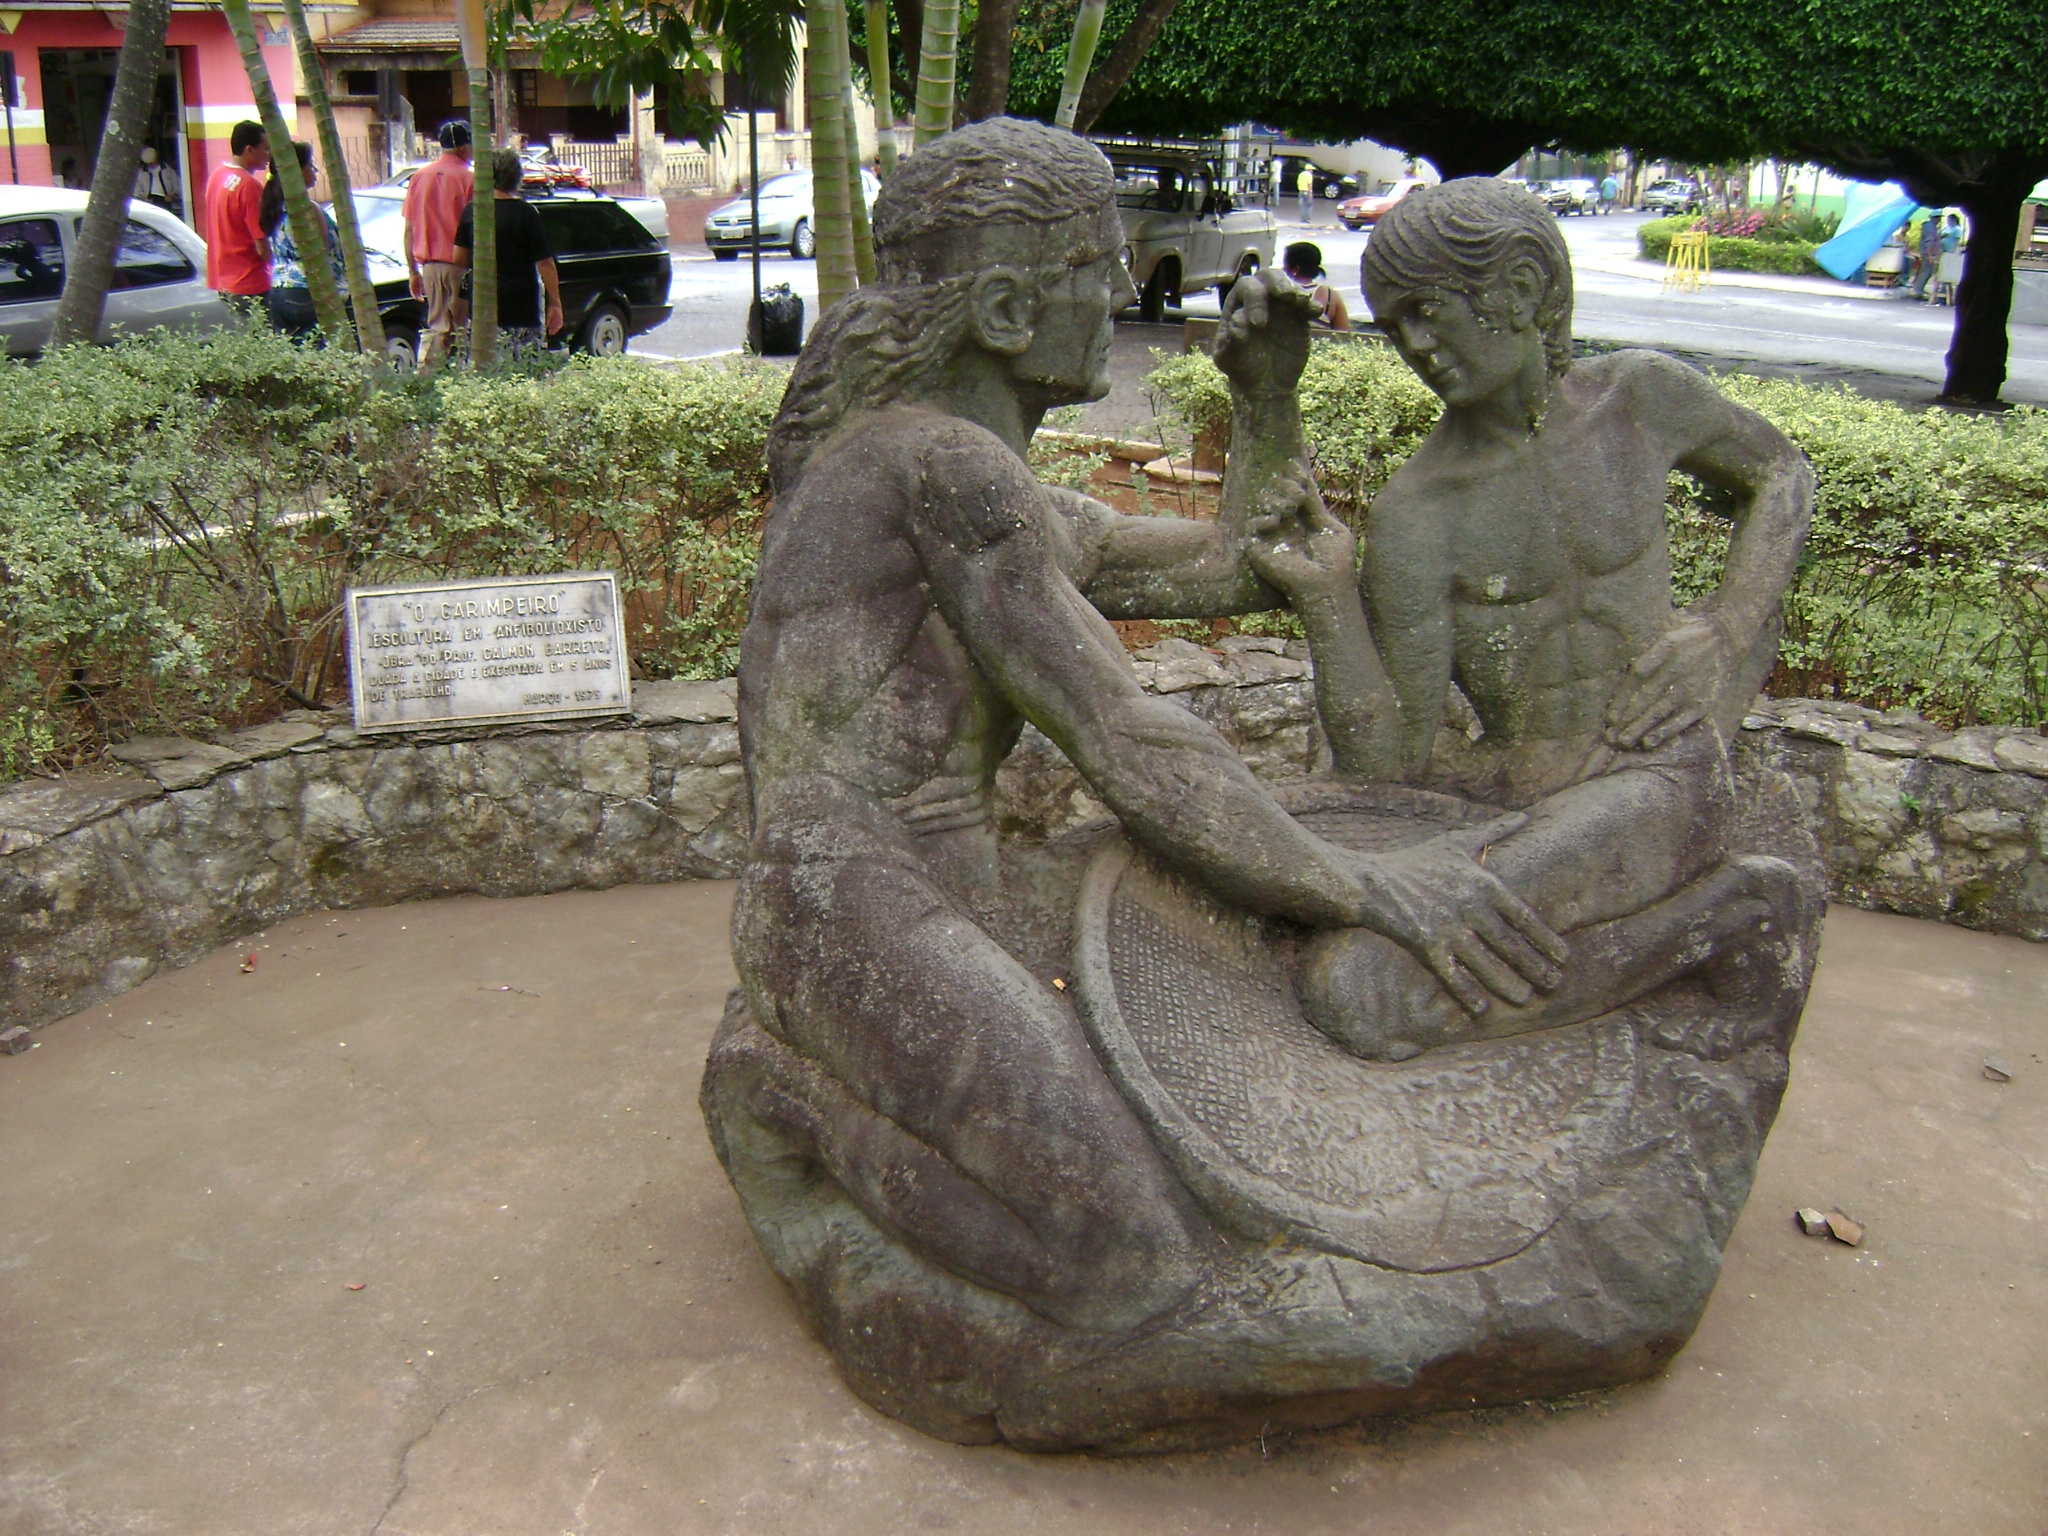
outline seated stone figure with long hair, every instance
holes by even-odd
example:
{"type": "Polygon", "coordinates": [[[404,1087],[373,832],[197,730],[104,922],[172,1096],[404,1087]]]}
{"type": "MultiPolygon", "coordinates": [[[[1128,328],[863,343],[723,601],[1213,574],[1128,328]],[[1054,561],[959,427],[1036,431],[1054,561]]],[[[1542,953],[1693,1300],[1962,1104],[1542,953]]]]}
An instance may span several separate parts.
{"type": "MultiPolygon", "coordinates": [[[[832,1177],[867,1220],[947,1271],[1071,1328],[1126,1329],[1165,1310],[1196,1281],[1212,1241],[1206,1224],[1092,1054],[1069,1003],[997,938],[1004,902],[989,802],[995,771],[1028,719],[1058,743],[1139,843],[1235,905],[1317,928],[1369,924],[1422,954],[1477,943],[1469,923],[1519,935],[1530,973],[1546,972],[1558,942],[1510,890],[1475,861],[1485,829],[1389,861],[1334,848],[1292,821],[1209,724],[1144,692],[1104,615],[1207,614],[1276,606],[1277,596],[1244,566],[1242,518],[1212,524],[1129,517],[1035,481],[1022,456],[1046,409],[1103,395],[1112,315],[1132,300],[1109,164],[1085,139],[1032,124],[997,119],[950,134],[899,167],[873,210],[879,280],[828,311],[796,366],[768,445],[775,491],[739,673],[739,719],[755,828],[733,922],[746,1008],[728,1017],[706,1079],[706,1109],[737,1181],[773,1160],[736,1155],[735,1140],[766,1128],[832,1177]]],[[[771,1196],[746,1186],[758,1226],[771,1196]]]]}
{"type": "Polygon", "coordinates": [[[1362,1057],[1395,1061],[1446,1043],[1514,1034],[1595,1017],[1685,975],[1703,976],[1717,1002],[1662,1043],[1721,1057],[1795,1017],[1804,989],[1745,959],[1747,941],[1802,919],[1792,869],[1775,857],[1727,857],[1733,793],[1725,743],[1775,657],[1780,602],[1808,528],[1814,483],[1800,452],[1757,414],[1731,403],[1700,374],[1655,352],[1625,351],[1573,364],[1571,263],[1553,216],[1529,193],[1492,178],[1468,178],[1412,194],[1380,221],[1363,258],[1371,311],[1402,357],[1445,403],[1440,423],[1373,501],[1356,572],[1353,537],[1295,474],[1270,483],[1292,514],[1270,516],[1252,561],[1289,594],[1313,646],[1319,707],[1339,773],[1366,781],[1415,784],[1527,813],[1527,824],[1487,849],[1487,863],[1572,946],[1565,965],[1528,986],[1513,967],[1515,939],[1467,954],[1447,978],[1374,933],[1329,933],[1306,947],[1300,987],[1310,1019],[1362,1057]],[[1734,527],[1720,590],[1686,611],[1673,609],[1664,506],[1674,469],[1731,493],[1734,527]],[[1485,729],[1476,744],[1438,731],[1455,681],[1485,729]]]}

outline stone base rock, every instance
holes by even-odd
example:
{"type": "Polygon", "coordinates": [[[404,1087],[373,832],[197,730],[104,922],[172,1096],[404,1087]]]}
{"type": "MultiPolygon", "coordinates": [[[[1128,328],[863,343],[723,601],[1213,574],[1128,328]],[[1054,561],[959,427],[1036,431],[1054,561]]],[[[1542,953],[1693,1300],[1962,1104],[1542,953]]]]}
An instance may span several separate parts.
{"type": "MultiPolygon", "coordinates": [[[[1259,1039],[1224,1061],[1213,1044],[1214,1017],[1164,1022],[1190,1044],[1165,1098],[1279,1093],[1190,1153],[1121,1060],[1107,1064],[1214,1224],[1215,1254],[1201,1283],[1168,1314],[1124,1335],[1064,1329],[1020,1304],[928,1262],[864,1214],[820,1156],[826,1126],[873,1115],[811,1061],[762,1029],[736,991],[713,1046],[701,1098],[714,1143],[766,1255],[856,1391],[873,1406],[942,1439],[1044,1450],[1152,1451],[1248,1439],[1267,1431],[1576,1392],[1654,1374],[1683,1344],[1700,1318],[1784,1087],[1794,1016],[1721,1061],[1662,1046],[1673,1013],[1713,1007],[1694,981],[1681,981],[1613,1014],[1558,1030],[1439,1051],[1397,1066],[1360,1063],[1302,1024],[1287,1059],[1262,1077],[1259,1039]],[[1273,1189],[1346,1179],[1352,1209],[1321,1220],[1273,1189]],[[1303,1053],[1318,1057],[1306,1078],[1327,1101],[1279,1103],[1304,1080],[1303,1053]],[[1335,1120],[1355,1119],[1351,1146],[1335,1120]],[[1321,1163],[1352,1159],[1342,1177],[1321,1163]]],[[[1066,996],[1088,1006],[1070,938],[1117,832],[1095,827],[1038,844],[1006,842],[1005,886],[1047,909],[1015,914],[1005,941],[1034,973],[1077,977],[1066,996]]],[[[1824,871],[1790,779],[1764,770],[1745,784],[1736,848],[1786,858],[1799,869],[1806,906],[1795,927],[1760,946],[1803,998],[1817,942],[1824,871]]],[[[1282,1032],[1292,1000],[1259,975],[1258,938],[1193,911],[1188,944],[1152,959],[1154,1004],[1176,995],[1272,1016],[1253,1027],[1282,1032]]]]}

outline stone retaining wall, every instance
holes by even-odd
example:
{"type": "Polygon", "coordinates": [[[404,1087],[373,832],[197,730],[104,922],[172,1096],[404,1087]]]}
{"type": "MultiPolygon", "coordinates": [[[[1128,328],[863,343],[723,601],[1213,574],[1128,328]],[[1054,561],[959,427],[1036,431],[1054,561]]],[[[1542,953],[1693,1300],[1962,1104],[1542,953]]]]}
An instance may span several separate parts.
{"type": "MultiPolygon", "coordinates": [[[[47,1022],[295,913],[461,894],[510,895],[735,875],[746,835],[732,682],[636,684],[632,717],[600,724],[478,728],[364,737],[337,715],[303,712],[208,743],[154,737],[117,747],[110,771],[0,788],[0,1027],[47,1022]]],[[[2048,738],[2003,729],[1942,732],[1913,716],[1795,699],[1761,702],[1736,743],[1738,767],[1763,762],[1788,770],[1819,825],[1838,897],[1852,903],[2048,941],[2048,738]]],[[[1168,639],[1135,658],[1144,684],[1218,725],[1262,776],[1306,772],[1318,748],[1309,673],[1299,645],[1239,637],[1210,650],[1168,639]]],[[[1030,729],[1000,774],[996,814],[1008,830],[1045,834],[1107,814],[1048,740],[1030,729]]]]}

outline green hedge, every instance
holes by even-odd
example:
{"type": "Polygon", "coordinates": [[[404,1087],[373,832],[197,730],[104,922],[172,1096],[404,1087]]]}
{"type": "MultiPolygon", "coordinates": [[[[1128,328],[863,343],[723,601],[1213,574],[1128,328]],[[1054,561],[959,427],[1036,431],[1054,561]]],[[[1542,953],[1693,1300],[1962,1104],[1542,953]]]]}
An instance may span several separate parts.
{"type": "MultiPolygon", "coordinates": [[[[1819,478],[1814,528],[1797,579],[1786,601],[1787,637],[1772,688],[1781,693],[1839,697],[1883,707],[1911,706],[1950,724],[1985,722],[2041,724],[2048,713],[2048,412],[2020,408],[1996,417],[1913,411],[1837,389],[1729,375],[1716,380],[1722,391],[1770,419],[1807,453],[1819,478]]],[[[1434,425],[1439,403],[1388,348],[1320,342],[1303,377],[1304,425],[1319,476],[1331,501],[1362,525],[1371,497],[1434,425]]],[[[1728,526],[1715,496],[1683,475],[1673,475],[1668,512],[1677,595],[1687,602],[1717,585],[1728,526]]],[[[1221,375],[1204,356],[1165,357],[1148,380],[1161,407],[1192,429],[1227,418],[1228,396],[1221,375]]]]}
{"type": "Polygon", "coordinates": [[[359,357],[300,347],[266,331],[195,337],[161,334],[0,368],[0,779],[84,761],[107,741],[154,730],[198,733],[346,691],[341,592],[350,584],[601,567],[621,574],[633,667],[639,675],[722,675],[733,668],[766,493],[762,449],[784,376],[763,366],[654,368],[636,360],[585,360],[537,376],[456,372],[375,388],[359,357]]]}
{"type": "MultiPolygon", "coordinates": [[[[1709,264],[1713,270],[1806,275],[1826,275],[1813,259],[1814,243],[1800,240],[1767,240],[1710,236],[1708,247],[1709,264]]],[[[1665,262],[1673,235],[1692,229],[1698,221],[1697,216],[1687,215],[1649,221],[1638,228],[1639,253],[1648,260],[1665,262]]]]}

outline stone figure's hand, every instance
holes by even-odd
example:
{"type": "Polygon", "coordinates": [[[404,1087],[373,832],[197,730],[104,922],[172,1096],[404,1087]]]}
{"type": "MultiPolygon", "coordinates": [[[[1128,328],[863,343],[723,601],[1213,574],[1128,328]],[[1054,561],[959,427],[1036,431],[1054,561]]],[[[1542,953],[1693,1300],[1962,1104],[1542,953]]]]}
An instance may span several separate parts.
{"type": "Polygon", "coordinates": [[[1286,395],[1297,386],[1308,355],[1310,321],[1315,311],[1311,297],[1280,272],[1268,267],[1236,282],[1225,299],[1213,353],[1216,363],[1234,385],[1249,395],[1286,395]]]}
{"type": "Polygon", "coordinates": [[[1487,1012],[1491,995],[1517,1007],[1529,1002],[1535,990],[1550,991],[1558,985],[1570,949],[1529,904],[1476,861],[1483,848],[1525,826],[1527,817],[1516,813],[1476,828],[1446,834],[1411,849],[1358,859],[1367,895],[1365,924],[1405,947],[1430,969],[1455,1000],[1474,1016],[1487,1012]]]}
{"type": "Polygon", "coordinates": [[[1708,715],[1733,663],[1733,650],[1715,619],[1695,613],[1670,630],[1631,664],[1615,691],[1606,714],[1607,744],[1622,750],[1654,750],[1708,715]]]}
{"type": "Polygon", "coordinates": [[[1260,510],[1251,523],[1245,549],[1246,560],[1260,577],[1292,598],[1329,590],[1356,581],[1356,536],[1352,529],[1328,510],[1305,467],[1298,465],[1273,480],[1261,497],[1260,510]]]}

